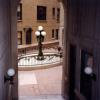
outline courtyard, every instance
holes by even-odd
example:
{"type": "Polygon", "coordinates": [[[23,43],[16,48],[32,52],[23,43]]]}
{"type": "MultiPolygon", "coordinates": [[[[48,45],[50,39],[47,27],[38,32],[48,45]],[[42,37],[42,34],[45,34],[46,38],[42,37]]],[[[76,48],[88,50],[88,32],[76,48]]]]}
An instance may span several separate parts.
{"type": "Polygon", "coordinates": [[[61,89],[62,85],[61,87],[62,81],[62,66],[57,66],[55,67],[54,67],[46,69],[41,69],[29,71],[20,71],[18,72],[19,76],[19,97],[20,99],[18,100],[33,100],[35,98],[36,100],[62,100],[61,95],[61,89]],[[51,99],[50,98],[51,96],[51,99]]]}

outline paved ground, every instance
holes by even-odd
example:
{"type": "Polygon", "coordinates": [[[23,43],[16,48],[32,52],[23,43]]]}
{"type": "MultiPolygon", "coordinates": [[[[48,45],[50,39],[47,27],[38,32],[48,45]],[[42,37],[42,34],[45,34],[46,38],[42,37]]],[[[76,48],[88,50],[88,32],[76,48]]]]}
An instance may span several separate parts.
{"type": "Polygon", "coordinates": [[[62,66],[58,66],[56,67],[55,67],[47,69],[38,70],[28,71],[19,71],[19,95],[21,99],[19,100],[33,100],[33,98],[38,98],[34,100],[61,100],[61,95],[60,97],[61,92],[61,88],[62,76],[62,66]],[[30,98],[30,99],[27,98],[31,97],[30,98]]]}
{"type": "Polygon", "coordinates": [[[31,97],[24,96],[19,98],[19,100],[65,100],[59,95],[47,95],[49,96],[45,95],[43,96],[29,96],[31,97]]]}

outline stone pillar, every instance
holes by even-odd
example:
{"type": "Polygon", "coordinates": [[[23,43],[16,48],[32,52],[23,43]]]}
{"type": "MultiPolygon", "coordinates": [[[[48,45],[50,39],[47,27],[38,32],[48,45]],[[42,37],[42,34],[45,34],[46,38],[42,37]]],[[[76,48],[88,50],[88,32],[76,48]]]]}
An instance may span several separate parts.
{"type": "MultiPolygon", "coordinates": [[[[15,0],[0,0],[0,100],[8,100],[9,97],[8,96],[9,93],[8,92],[9,83],[7,82],[8,83],[4,83],[4,76],[6,73],[8,69],[8,68],[15,67],[13,68],[17,67],[16,62],[17,61],[16,57],[17,51],[16,53],[16,48],[17,46],[15,41],[17,40],[15,38],[16,30],[15,28],[16,26],[14,22],[16,21],[15,12],[14,13],[15,9],[14,11],[12,7],[11,9],[11,1],[14,1],[12,2],[14,3],[15,0]]],[[[16,80],[16,84],[15,88],[17,85],[17,78],[16,80]]],[[[16,7],[15,4],[14,4],[12,4],[12,5],[16,7]]],[[[18,92],[17,89],[16,92],[18,92]]],[[[17,95],[16,97],[18,97],[17,95]]]]}
{"type": "Polygon", "coordinates": [[[6,99],[7,95],[7,91],[8,92],[6,88],[7,86],[8,88],[8,84],[4,83],[4,76],[8,68],[11,67],[11,58],[10,60],[11,56],[11,38],[10,40],[11,36],[10,38],[11,34],[11,30],[10,26],[11,28],[10,19],[10,0],[0,0],[0,81],[1,79],[0,84],[0,100],[8,100],[6,99]]]}
{"type": "Polygon", "coordinates": [[[69,35],[65,33],[67,33],[67,0],[62,0],[63,5],[64,9],[64,38],[63,36],[64,42],[64,46],[63,50],[64,48],[63,52],[64,50],[63,54],[64,58],[63,63],[63,70],[62,83],[62,94],[65,99],[66,100],[68,99],[68,87],[66,86],[70,85],[68,83],[68,66],[67,68],[68,64],[68,56],[67,55],[69,51],[67,50],[69,49],[68,36],[66,35],[69,35]]]}
{"type": "Polygon", "coordinates": [[[16,71],[15,79],[14,80],[14,84],[12,88],[12,99],[14,100],[18,100],[18,67],[17,63],[18,65],[17,58],[17,54],[18,56],[17,51],[17,7],[20,0],[10,0],[10,9],[11,7],[10,11],[11,12],[10,15],[11,20],[10,18],[11,28],[11,37],[10,35],[11,43],[11,67],[13,67],[16,71]]]}

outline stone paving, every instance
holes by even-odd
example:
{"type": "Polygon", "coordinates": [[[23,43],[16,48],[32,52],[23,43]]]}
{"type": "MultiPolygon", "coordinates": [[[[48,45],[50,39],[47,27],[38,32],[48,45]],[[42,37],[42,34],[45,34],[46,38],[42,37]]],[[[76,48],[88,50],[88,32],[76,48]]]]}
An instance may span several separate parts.
{"type": "Polygon", "coordinates": [[[62,66],[58,66],[56,67],[45,69],[36,70],[30,71],[19,71],[19,98],[20,96],[19,100],[62,100],[61,94],[61,90],[62,76],[62,66]]]}
{"type": "Polygon", "coordinates": [[[31,97],[23,96],[18,99],[20,100],[65,100],[59,95],[46,95],[42,96],[29,96],[31,97]]]}

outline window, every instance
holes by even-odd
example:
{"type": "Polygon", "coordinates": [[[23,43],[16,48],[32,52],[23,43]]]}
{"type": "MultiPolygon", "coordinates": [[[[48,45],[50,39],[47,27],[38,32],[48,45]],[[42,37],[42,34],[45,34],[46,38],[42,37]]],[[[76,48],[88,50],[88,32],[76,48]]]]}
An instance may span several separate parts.
{"type": "Polygon", "coordinates": [[[52,8],[52,15],[54,19],[55,17],[55,8],[52,8]]]}
{"type": "Polygon", "coordinates": [[[59,29],[56,29],[55,39],[59,40],[58,39],[59,35],[58,37],[59,29]]]}
{"type": "Polygon", "coordinates": [[[18,31],[18,45],[22,45],[22,31],[18,31]]]}
{"type": "Polygon", "coordinates": [[[55,38],[54,29],[52,29],[52,38],[55,38]]]}
{"type": "Polygon", "coordinates": [[[60,19],[60,8],[57,8],[57,20],[59,23],[60,19]]]}
{"type": "Polygon", "coordinates": [[[37,6],[37,20],[46,20],[46,7],[44,6],[37,6]]]}
{"type": "Polygon", "coordinates": [[[17,20],[22,20],[22,6],[21,2],[18,6],[17,11],[17,20]]]}
{"type": "Polygon", "coordinates": [[[59,29],[52,29],[52,38],[57,39],[57,41],[59,36],[58,35],[59,32],[59,29]]]}

